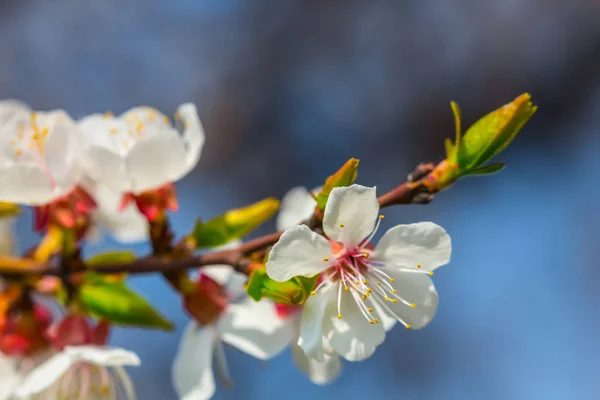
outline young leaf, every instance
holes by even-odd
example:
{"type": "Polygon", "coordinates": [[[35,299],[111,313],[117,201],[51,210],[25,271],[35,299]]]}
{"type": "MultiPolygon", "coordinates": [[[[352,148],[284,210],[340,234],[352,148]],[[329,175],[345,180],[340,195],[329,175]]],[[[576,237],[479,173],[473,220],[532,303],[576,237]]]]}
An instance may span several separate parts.
{"type": "Polygon", "coordinates": [[[19,206],[15,204],[11,203],[4,202],[0,202],[0,218],[15,216],[21,213],[19,206]]]}
{"type": "Polygon", "coordinates": [[[493,163],[495,164],[490,164],[483,167],[478,168],[469,172],[468,175],[469,176],[483,175],[487,175],[495,173],[501,170],[505,167],[505,164],[501,163],[493,163]]]}
{"type": "Polygon", "coordinates": [[[320,209],[324,211],[331,190],[336,187],[349,186],[357,179],[357,170],[359,163],[359,159],[351,158],[334,174],[328,177],[320,192],[316,197],[317,204],[320,209]]]}
{"type": "Polygon", "coordinates": [[[531,96],[526,93],[521,95],[511,102],[490,113],[479,120],[467,130],[459,145],[458,152],[458,162],[462,175],[480,166],[503,150],[515,137],[538,108],[531,103],[531,96]]]}
{"type": "Polygon", "coordinates": [[[96,266],[100,266],[108,264],[124,264],[129,263],[135,261],[136,257],[134,253],[129,251],[113,251],[111,252],[101,253],[94,256],[90,258],[86,261],[86,264],[91,267],[96,266]]]}
{"type": "Polygon", "coordinates": [[[279,200],[271,197],[242,208],[231,210],[204,223],[198,221],[190,237],[195,243],[195,248],[210,248],[223,245],[233,240],[241,238],[272,217],[279,210],[279,200]]]}
{"type": "Polygon", "coordinates": [[[312,278],[296,277],[284,282],[277,282],[268,277],[264,268],[262,269],[255,269],[251,274],[246,289],[249,296],[256,301],[259,301],[262,297],[266,297],[280,304],[295,305],[302,305],[306,299],[310,294],[310,292],[314,287],[317,277],[312,278]]]}
{"type": "Polygon", "coordinates": [[[91,314],[97,317],[106,319],[112,323],[119,325],[161,329],[164,330],[172,330],[174,326],[167,320],[146,300],[120,282],[112,282],[114,283],[96,281],[92,280],[81,285],[79,293],[81,300],[91,314]]]}
{"type": "Polygon", "coordinates": [[[447,159],[452,162],[456,162],[458,156],[458,152],[460,148],[459,144],[461,140],[462,128],[462,124],[461,111],[459,106],[456,102],[452,101],[451,103],[451,107],[455,121],[455,137],[454,146],[450,147],[448,146],[453,144],[452,142],[447,140],[445,144],[446,144],[446,149],[447,159]]]}

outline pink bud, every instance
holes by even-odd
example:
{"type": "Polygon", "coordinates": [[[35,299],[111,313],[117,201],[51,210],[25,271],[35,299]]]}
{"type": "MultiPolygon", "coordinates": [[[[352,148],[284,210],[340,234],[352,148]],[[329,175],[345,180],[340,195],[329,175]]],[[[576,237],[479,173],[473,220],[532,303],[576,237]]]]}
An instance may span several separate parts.
{"type": "Polygon", "coordinates": [[[92,342],[93,332],[85,316],[76,314],[68,316],[60,322],[51,326],[46,333],[47,339],[51,342],[53,346],[60,350],[69,345],[80,345],[89,344],[92,342]]]}

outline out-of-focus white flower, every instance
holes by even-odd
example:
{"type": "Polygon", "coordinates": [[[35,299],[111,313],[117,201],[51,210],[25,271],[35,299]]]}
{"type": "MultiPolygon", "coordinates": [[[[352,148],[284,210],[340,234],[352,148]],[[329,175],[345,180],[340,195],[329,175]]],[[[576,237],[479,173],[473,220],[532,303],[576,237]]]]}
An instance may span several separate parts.
{"type": "Polygon", "coordinates": [[[75,124],[66,112],[59,110],[44,112],[32,112],[24,105],[13,102],[0,103],[0,201],[31,205],[44,205],[70,192],[84,175],[89,174],[94,175],[93,167],[86,155],[82,138],[75,124]]]}
{"type": "Polygon", "coordinates": [[[374,249],[370,243],[383,217],[378,218],[379,206],[374,188],[353,185],[332,190],[324,213],[323,228],[328,240],[302,225],[295,226],[286,230],[271,251],[266,267],[268,275],[274,280],[283,282],[295,276],[312,276],[322,274],[322,281],[304,304],[298,344],[309,358],[324,362],[327,355],[338,354],[350,361],[362,360],[372,355],[376,347],[384,341],[387,321],[392,317],[408,328],[419,329],[428,324],[434,316],[438,302],[437,293],[429,276],[436,268],[449,262],[451,251],[451,241],[444,229],[430,222],[397,226],[387,231],[374,249]]]}
{"type": "Polygon", "coordinates": [[[321,187],[314,188],[310,193],[305,187],[298,186],[291,189],[285,194],[281,201],[279,212],[276,218],[276,228],[281,231],[301,223],[310,218],[313,214],[317,204],[311,194],[317,195],[320,191],[321,187]]]}
{"type": "Polygon", "coordinates": [[[250,355],[262,360],[270,359],[281,352],[290,342],[294,336],[294,326],[290,320],[279,317],[273,303],[267,300],[256,302],[245,295],[243,284],[245,277],[235,272],[228,266],[211,266],[202,268],[199,276],[197,294],[201,295],[196,308],[188,303],[186,309],[199,320],[204,320],[203,325],[193,322],[188,325],[182,337],[172,370],[172,377],[175,388],[181,400],[202,400],[211,398],[215,392],[215,383],[212,365],[215,357],[222,379],[230,380],[224,353],[223,342],[229,344],[250,355]]]}
{"type": "Polygon", "coordinates": [[[88,238],[98,238],[101,232],[106,232],[116,240],[122,243],[132,243],[148,240],[149,236],[149,229],[147,220],[138,210],[135,203],[130,203],[121,209],[121,203],[123,198],[123,194],[116,191],[101,181],[86,180],[84,186],[96,202],[97,208],[93,210],[91,215],[92,219],[92,224],[88,233],[88,238]]]}
{"type": "Polygon", "coordinates": [[[97,164],[102,166],[103,180],[117,192],[139,194],[179,180],[194,168],[198,161],[204,142],[204,132],[194,105],[187,103],[180,106],[176,114],[176,122],[182,125],[182,134],[172,125],[167,117],[155,109],[148,107],[136,107],[117,117],[107,114],[95,114],[84,118],[78,123],[89,149],[89,155],[97,164]]]}
{"type": "Polygon", "coordinates": [[[123,366],[140,366],[140,361],[136,354],[119,348],[112,348],[100,346],[68,346],[31,371],[15,391],[15,396],[20,399],[59,399],[63,398],[74,399],[136,399],[133,385],[123,366]]]}
{"type": "Polygon", "coordinates": [[[19,368],[19,361],[17,358],[4,355],[0,352],[0,400],[11,400],[13,397],[16,389],[21,382],[24,376],[22,372],[19,368]]]}

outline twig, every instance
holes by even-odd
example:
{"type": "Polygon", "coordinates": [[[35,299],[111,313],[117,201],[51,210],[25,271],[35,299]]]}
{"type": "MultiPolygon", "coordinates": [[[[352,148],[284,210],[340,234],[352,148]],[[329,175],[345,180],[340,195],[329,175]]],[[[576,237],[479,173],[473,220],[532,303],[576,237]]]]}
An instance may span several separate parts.
{"type": "MultiPolygon", "coordinates": [[[[146,256],[129,263],[109,264],[93,267],[79,266],[71,272],[92,271],[99,273],[121,273],[140,274],[158,272],[165,273],[200,267],[208,265],[224,264],[233,266],[237,271],[245,273],[247,264],[242,261],[245,256],[273,245],[279,240],[282,232],[275,232],[258,238],[247,241],[235,249],[219,251],[182,258],[172,258],[153,255],[146,256]]],[[[407,181],[377,198],[381,208],[399,204],[426,204],[432,201],[434,195],[421,182],[434,168],[434,164],[420,164],[408,177],[407,181]]],[[[61,272],[59,266],[42,264],[29,264],[26,270],[18,268],[7,268],[0,266],[1,275],[5,277],[15,277],[49,275],[59,276],[61,272]]]]}

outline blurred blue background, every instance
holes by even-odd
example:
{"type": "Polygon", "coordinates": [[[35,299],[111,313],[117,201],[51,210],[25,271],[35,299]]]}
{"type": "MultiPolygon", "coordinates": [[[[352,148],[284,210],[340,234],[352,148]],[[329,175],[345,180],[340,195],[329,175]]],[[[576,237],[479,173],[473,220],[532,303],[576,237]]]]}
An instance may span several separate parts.
{"type": "MultiPolygon", "coordinates": [[[[64,108],[75,117],[110,110],[118,113],[138,104],[152,105],[170,114],[185,100],[196,103],[208,137],[198,169],[177,184],[182,212],[172,217],[176,232],[185,233],[196,216],[208,217],[271,195],[280,197],[293,185],[315,186],[350,157],[362,159],[358,182],[385,190],[396,186],[419,161],[439,161],[443,156],[443,140],[454,132],[449,100],[460,103],[466,124],[527,91],[541,109],[499,160],[509,163],[505,171],[493,177],[464,179],[428,206],[397,207],[386,211],[386,224],[431,220],[444,226],[454,239],[453,261],[433,277],[441,297],[437,316],[426,329],[416,332],[395,328],[373,357],[362,363],[345,363],[342,378],[324,389],[310,384],[292,364],[289,350],[265,366],[234,349],[227,353],[235,383],[234,389],[219,388],[215,399],[309,398],[468,399],[598,399],[600,395],[600,259],[598,199],[600,131],[600,4],[596,0],[412,1],[122,0],[0,1],[0,98],[20,98],[36,109],[64,108]]],[[[132,283],[178,324],[176,334],[127,329],[116,330],[111,342],[137,351],[144,365],[131,371],[141,400],[176,398],[170,382],[170,367],[186,317],[174,292],[157,277],[133,278],[132,283]]],[[[36,242],[29,214],[18,223],[22,250],[36,242]]],[[[109,241],[93,247],[89,253],[115,244],[109,241]]],[[[272,222],[256,234],[274,229],[272,222]]],[[[136,246],[141,255],[148,246],[136,246]]]]}

